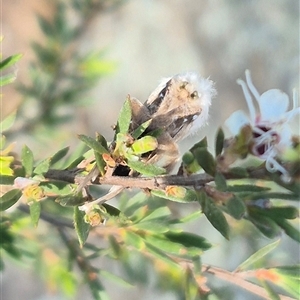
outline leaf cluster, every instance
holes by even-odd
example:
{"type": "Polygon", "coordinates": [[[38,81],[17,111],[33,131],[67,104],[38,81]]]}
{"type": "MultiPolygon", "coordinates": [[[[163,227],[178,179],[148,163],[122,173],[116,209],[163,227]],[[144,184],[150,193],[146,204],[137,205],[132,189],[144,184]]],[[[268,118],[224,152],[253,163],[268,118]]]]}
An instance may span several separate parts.
{"type": "Polygon", "coordinates": [[[116,66],[115,62],[105,59],[106,52],[102,50],[97,51],[93,50],[83,52],[80,48],[81,39],[88,28],[90,23],[104,7],[101,5],[103,1],[83,1],[79,5],[78,1],[73,0],[71,1],[54,1],[53,6],[54,14],[49,17],[38,15],[37,21],[44,36],[44,42],[33,41],[31,45],[35,56],[34,60],[30,63],[27,83],[19,83],[17,88],[24,97],[18,109],[18,120],[22,121],[17,130],[13,129],[12,133],[28,132],[41,125],[50,126],[56,126],[71,120],[74,113],[67,108],[82,106],[87,104],[86,98],[88,93],[100,79],[114,71],[116,66]],[[35,107],[35,113],[30,115],[26,112],[32,107],[35,107]],[[75,24],[70,21],[71,16],[79,21],[75,24]]]}

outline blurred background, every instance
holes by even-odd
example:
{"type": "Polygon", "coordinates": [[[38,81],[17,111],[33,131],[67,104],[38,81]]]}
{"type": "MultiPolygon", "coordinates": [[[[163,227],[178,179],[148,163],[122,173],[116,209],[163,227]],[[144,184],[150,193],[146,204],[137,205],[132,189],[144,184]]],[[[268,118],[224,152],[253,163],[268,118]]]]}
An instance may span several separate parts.
{"type": "MultiPolygon", "coordinates": [[[[21,149],[25,142],[35,153],[41,153],[41,158],[69,145],[74,147],[79,143],[75,135],[81,133],[94,136],[95,131],[102,133],[109,141],[113,136],[112,126],[117,121],[118,113],[128,93],[144,102],[163,76],[168,77],[180,72],[193,70],[214,81],[218,96],[213,100],[209,125],[196,135],[185,140],[181,146],[183,152],[206,135],[212,148],[215,133],[234,110],[247,108],[240,86],[235,82],[239,78],[245,79],[245,70],[250,69],[254,84],[260,93],[272,88],[278,88],[288,94],[291,100],[293,87],[299,89],[299,0],[271,0],[231,1],[203,0],[158,0],[90,1],[101,3],[93,13],[80,16],[69,7],[66,12],[67,22],[82,29],[76,40],[66,47],[61,64],[72,64],[72,57],[83,57],[97,51],[101,53],[106,69],[99,76],[99,81],[92,83],[76,101],[57,105],[55,112],[68,117],[58,123],[53,118],[51,134],[42,126],[25,126],[29,122],[34,121],[39,114],[38,110],[48,110],[43,103],[43,97],[32,96],[24,87],[32,84],[33,69],[37,81],[40,70],[35,68],[36,55],[31,43],[51,44],[39,26],[37,14],[49,20],[53,19],[57,13],[55,1],[13,0],[2,0],[1,28],[4,39],[1,44],[3,58],[16,53],[22,53],[23,57],[14,68],[18,78],[15,83],[3,88],[0,106],[2,119],[15,110],[23,111],[17,120],[15,129],[10,134],[11,139],[17,141],[16,150],[21,149]]],[[[237,225],[236,231],[244,234],[245,238],[239,237],[229,245],[212,227],[203,220],[190,228],[191,232],[200,228],[205,228],[203,235],[220,245],[203,257],[205,261],[231,270],[253,252],[252,245],[247,245],[247,236],[253,234],[250,228],[246,233],[241,224],[237,225]]],[[[13,264],[7,266],[2,276],[2,300],[29,299],[39,300],[46,299],[64,299],[63,296],[51,294],[35,275],[34,270],[24,270],[13,264]]],[[[151,288],[141,287],[137,290],[121,292],[124,299],[175,299],[165,293],[155,294],[151,288]]],[[[296,263],[299,259],[299,249],[296,243],[287,239],[278,257],[274,258],[283,262],[296,263]]],[[[252,296],[245,295],[238,289],[229,299],[257,299],[252,296]]],[[[261,246],[270,241],[257,234],[257,244],[261,246]]],[[[120,291],[110,287],[112,299],[119,299],[120,291]]],[[[91,299],[84,287],[77,298],[91,299]]],[[[299,132],[299,128],[295,122],[295,130],[299,132]]]]}

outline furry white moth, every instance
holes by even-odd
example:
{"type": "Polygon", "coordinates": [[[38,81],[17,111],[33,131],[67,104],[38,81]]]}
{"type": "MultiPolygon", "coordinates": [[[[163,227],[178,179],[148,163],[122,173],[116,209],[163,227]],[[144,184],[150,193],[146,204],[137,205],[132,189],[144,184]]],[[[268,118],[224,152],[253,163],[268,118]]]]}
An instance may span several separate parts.
{"type": "Polygon", "coordinates": [[[149,163],[153,163],[166,168],[167,172],[171,171],[179,157],[178,142],[196,131],[206,123],[209,115],[209,109],[212,97],[216,94],[212,81],[204,78],[193,72],[187,72],[189,73],[179,74],[172,77],[163,79],[159,85],[150,95],[146,102],[143,104],[136,99],[131,98],[132,116],[132,131],[144,122],[151,119],[151,123],[144,134],[146,134],[154,130],[161,129],[162,133],[158,138],[158,148],[145,159],[149,163]]]}
{"type": "Polygon", "coordinates": [[[151,94],[148,99],[144,104],[147,108],[151,117],[153,120],[152,127],[163,128],[167,131],[175,142],[183,139],[193,133],[206,124],[209,114],[209,108],[211,104],[211,99],[216,93],[213,82],[211,80],[204,78],[193,72],[187,72],[189,73],[179,74],[172,77],[163,79],[159,85],[151,94]]]}
{"type": "MultiPolygon", "coordinates": [[[[134,98],[130,98],[130,102],[132,113],[130,132],[132,132],[145,122],[151,120],[151,123],[144,133],[146,135],[158,129],[163,130],[157,138],[158,146],[155,150],[140,158],[145,163],[160,165],[166,169],[167,173],[171,172],[180,156],[178,146],[178,142],[196,131],[206,124],[209,114],[209,109],[212,97],[216,95],[213,82],[209,79],[204,78],[194,72],[183,73],[172,77],[163,79],[156,89],[150,95],[146,102],[143,104],[138,100],[134,98]]],[[[88,211],[94,203],[103,203],[110,199],[124,189],[124,187],[114,186],[108,194],[88,204],[83,205],[81,209],[88,211]]],[[[78,190],[85,186],[87,182],[99,175],[96,165],[80,186],[78,190]]],[[[126,166],[121,165],[115,169],[113,175],[120,175],[118,169],[125,169],[125,174],[130,175],[130,169],[126,166]]],[[[114,141],[111,145],[115,146],[114,141]]]]}

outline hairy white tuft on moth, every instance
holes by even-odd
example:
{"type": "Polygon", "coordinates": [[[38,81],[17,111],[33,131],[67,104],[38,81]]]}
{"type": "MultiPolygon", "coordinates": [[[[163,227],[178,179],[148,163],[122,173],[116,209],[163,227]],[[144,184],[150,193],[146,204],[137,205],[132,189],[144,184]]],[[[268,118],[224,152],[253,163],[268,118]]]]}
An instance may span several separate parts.
{"type": "Polygon", "coordinates": [[[163,79],[157,88],[153,91],[144,105],[146,106],[153,120],[152,125],[153,127],[165,129],[176,142],[180,141],[196,131],[206,124],[209,114],[209,108],[211,104],[211,99],[216,95],[216,91],[214,88],[214,83],[209,79],[204,78],[194,72],[187,72],[189,73],[178,74],[172,77],[163,79]]]}

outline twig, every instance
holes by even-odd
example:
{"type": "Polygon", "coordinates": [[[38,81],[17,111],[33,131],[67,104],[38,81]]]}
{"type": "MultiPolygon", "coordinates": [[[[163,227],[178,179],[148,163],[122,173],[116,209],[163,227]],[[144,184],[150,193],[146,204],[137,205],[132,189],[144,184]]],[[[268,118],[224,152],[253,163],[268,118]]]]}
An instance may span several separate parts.
{"type": "MultiPolygon", "coordinates": [[[[214,180],[215,178],[205,173],[203,174],[194,174],[189,176],[175,175],[164,175],[153,177],[149,177],[111,176],[98,177],[91,183],[98,185],[116,185],[128,188],[155,189],[163,189],[168,186],[202,186],[214,180]]],[[[69,170],[60,170],[50,169],[44,176],[48,179],[58,180],[72,183],[76,182],[80,185],[86,178],[78,174],[83,169],[76,168],[69,170]]],[[[261,168],[262,169],[248,169],[248,178],[257,179],[270,179],[268,174],[265,169],[261,168]]],[[[236,179],[245,178],[245,176],[239,176],[235,174],[227,173],[222,173],[226,179],[236,179]]]]}
{"type": "MultiPolygon", "coordinates": [[[[202,272],[204,273],[208,273],[218,278],[236,285],[256,295],[268,300],[270,299],[270,297],[266,290],[264,288],[257,285],[251,282],[247,281],[244,277],[244,272],[230,272],[220,268],[207,265],[203,265],[202,268],[202,272]]],[[[294,300],[293,298],[279,294],[278,295],[281,300],[294,300]]]]}
{"type": "MultiPolygon", "coordinates": [[[[152,177],[141,177],[119,176],[110,176],[98,177],[92,184],[111,185],[116,185],[130,188],[155,189],[162,189],[166,187],[171,185],[188,186],[200,186],[205,184],[214,180],[214,178],[207,174],[197,174],[186,177],[188,176],[174,175],[167,175],[152,177]]],[[[77,175],[80,169],[67,170],[57,170],[51,169],[45,174],[45,178],[49,179],[56,180],[64,181],[73,183],[75,182],[79,184],[86,178],[82,176],[77,175]]]]}

